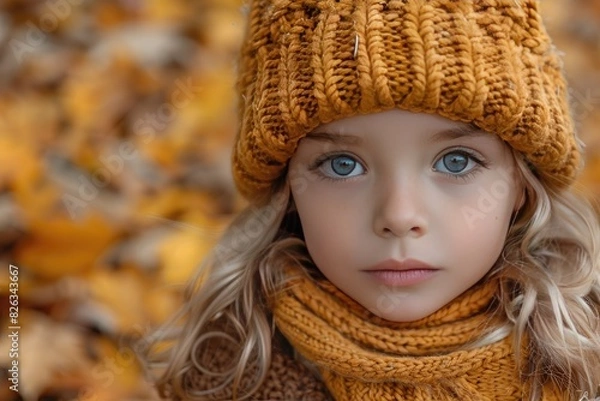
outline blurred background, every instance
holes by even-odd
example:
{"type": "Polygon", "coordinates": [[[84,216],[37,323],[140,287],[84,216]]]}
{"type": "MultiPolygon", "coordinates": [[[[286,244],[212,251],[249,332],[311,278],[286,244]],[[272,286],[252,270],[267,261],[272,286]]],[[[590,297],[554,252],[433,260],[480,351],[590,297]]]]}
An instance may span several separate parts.
{"type": "MultiPolygon", "coordinates": [[[[243,202],[235,195],[229,171],[230,147],[236,128],[234,81],[235,56],[244,27],[242,0],[98,0],[0,0],[0,286],[2,318],[0,330],[0,400],[151,400],[156,398],[134,357],[131,345],[171,315],[180,303],[182,286],[243,202]],[[19,393],[10,390],[13,338],[9,337],[16,325],[18,333],[19,393]],[[18,279],[18,316],[9,315],[10,301],[15,299],[14,278],[18,279]]],[[[587,147],[587,166],[577,187],[593,200],[600,197],[600,0],[546,0],[542,5],[548,28],[557,46],[564,52],[576,124],[587,147]]]]}

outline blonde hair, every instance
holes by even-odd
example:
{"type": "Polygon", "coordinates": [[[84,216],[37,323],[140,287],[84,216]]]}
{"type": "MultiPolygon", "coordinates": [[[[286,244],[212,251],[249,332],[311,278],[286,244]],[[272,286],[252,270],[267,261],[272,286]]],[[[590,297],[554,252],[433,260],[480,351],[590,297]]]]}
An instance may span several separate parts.
{"type": "Polygon", "coordinates": [[[138,350],[152,372],[160,372],[156,382],[160,395],[165,398],[208,399],[224,393],[235,399],[245,399],[257,390],[267,373],[271,356],[271,340],[274,332],[267,299],[284,283],[283,268],[288,261],[302,259],[303,242],[286,235],[282,222],[288,213],[289,191],[287,186],[270,198],[270,202],[260,207],[249,207],[232,222],[222,238],[186,288],[183,307],[168,323],[141,342],[138,350]],[[212,371],[207,353],[225,342],[237,345],[237,349],[228,359],[236,362],[225,371],[212,371]],[[203,390],[190,388],[186,385],[186,375],[194,369],[214,379],[215,387],[203,390]]]}
{"type": "Polygon", "coordinates": [[[518,359],[522,352],[527,354],[523,374],[532,384],[531,400],[540,399],[542,385],[549,380],[554,382],[577,400],[587,396],[599,396],[600,376],[600,229],[596,215],[590,203],[572,191],[558,190],[536,178],[525,162],[517,156],[517,167],[525,185],[526,203],[509,232],[502,256],[502,261],[492,273],[498,275],[502,284],[502,290],[499,295],[507,320],[507,325],[511,325],[515,336],[515,349],[518,359]]]}
{"type": "MultiPolygon", "coordinates": [[[[194,399],[208,399],[224,392],[234,399],[247,399],[258,389],[265,378],[270,364],[272,340],[275,330],[269,311],[269,300],[284,282],[283,267],[291,262],[310,264],[295,212],[291,208],[290,189],[286,183],[263,207],[250,207],[235,220],[187,290],[183,308],[171,322],[145,340],[142,352],[150,367],[162,370],[157,384],[162,397],[194,399]],[[210,369],[210,351],[223,342],[230,342],[235,346],[228,361],[235,361],[225,370],[214,371],[210,369]],[[185,375],[193,370],[214,379],[214,387],[206,389],[191,389],[185,375]]],[[[514,333],[516,355],[526,360],[522,367],[525,381],[531,383],[530,400],[540,400],[542,385],[551,380],[575,399],[596,394],[600,379],[600,278],[599,227],[591,205],[569,192],[559,191],[537,179],[520,157],[516,157],[519,174],[522,178],[526,194],[525,202],[509,231],[502,255],[488,276],[500,276],[502,289],[498,295],[506,318],[503,326],[495,328],[476,344],[489,343],[514,333]]]]}

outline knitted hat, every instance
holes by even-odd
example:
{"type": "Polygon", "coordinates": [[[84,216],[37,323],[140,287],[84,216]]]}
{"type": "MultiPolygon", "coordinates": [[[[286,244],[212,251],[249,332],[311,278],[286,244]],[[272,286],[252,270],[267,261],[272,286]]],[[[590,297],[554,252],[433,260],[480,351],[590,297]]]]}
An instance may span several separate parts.
{"type": "Polygon", "coordinates": [[[258,201],[269,195],[275,181],[285,173],[286,167],[300,140],[319,125],[354,115],[378,112],[396,108],[416,112],[435,113],[453,120],[474,124],[483,130],[497,135],[526,157],[540,178],[559,187],[565,187],[573,181],[580,166],[580,155],[569,110],[567,88],[559,55],[551,43],[540,18],[537,0],[481,0],[471,1],[431,0],[251,0],[248,29],[241,53],[238,82],[240,97],[241,126],[237,136],[233,156],[233,175],[240,192],[251,201],[258,201]]]}

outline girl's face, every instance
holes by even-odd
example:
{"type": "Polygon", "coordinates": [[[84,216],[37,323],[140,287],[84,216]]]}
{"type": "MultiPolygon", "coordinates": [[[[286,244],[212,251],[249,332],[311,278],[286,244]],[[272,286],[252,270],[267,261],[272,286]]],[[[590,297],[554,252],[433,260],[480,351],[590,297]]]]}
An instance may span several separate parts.
{"type": "Polygon", "coordinates": [[[520,206],[521,186],[517,184],[514,160],[508,147],[495,135],[434,115],[393,110],[381,113],[352,117],[321,126],[301,141],[290,163],[289,180],[310,256],[323,274],[337,287],[377,316],[393,321],[414,321],[427,316],[444,306],[477,282],[489,271],[501,253],[513,211],[520,206]]]}

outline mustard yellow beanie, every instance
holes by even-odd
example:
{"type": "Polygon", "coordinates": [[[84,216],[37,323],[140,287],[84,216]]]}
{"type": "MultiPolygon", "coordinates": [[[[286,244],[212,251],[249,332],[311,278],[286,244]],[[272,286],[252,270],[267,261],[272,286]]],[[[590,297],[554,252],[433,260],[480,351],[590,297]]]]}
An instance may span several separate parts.
{"type": "Polygon", "coordinates": [[[415,112],[435,113],[450,119],[474,124],[483,130],[496,134],[515,149],[523,153],[541,179],[559,187],[566,187],[573,181],[579,169],[581,158],[569,110],[567,89],[560,56],[553,46],[541,21],[536,0],[431,1],[412,0],[251,0],[247,32],[242,47],[239,66],[240,126],[233,153],[233,176],[240,192],[250,201],[259,201],[269,195],[275,181],[282,176],[299,140],[321,124],[353,115],[377,112],[397,108],[415,112]]]}

